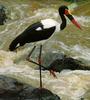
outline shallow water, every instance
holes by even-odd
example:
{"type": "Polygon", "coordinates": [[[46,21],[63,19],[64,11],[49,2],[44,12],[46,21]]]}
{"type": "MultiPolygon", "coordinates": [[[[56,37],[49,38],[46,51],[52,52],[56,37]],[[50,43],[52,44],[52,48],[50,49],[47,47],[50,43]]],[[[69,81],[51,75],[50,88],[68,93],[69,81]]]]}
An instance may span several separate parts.
{"type": "MultiPolygon", "coordinates": [[[[37,67],[37,66],[27,61],[26,62],[26,57],[32,48],[34,44],[26,44],[26,45],[15,52],[10,52],[8,49],[9,45],[13,39],[17,36],[27,27],[34,22],[35,22],[41,19],[49,18],[53,18],[58,21],[60,22],[61,21],[57,10],[60,5],[64,4],[68,5],[71,10],[73,10],[73,12],[72,12],[74,16],[82,26],[82,30],[77,29],[68,19],[68,24],[66,28],[61,32],[56,34],[46,42],[44,43],[43,52],[43,56],[50,52],[53,53],[59,53],[66,54],[75,58],[79,59],[85,63],[86,65],[90,65],[90,33],[89,35],[90,29],[90,1],[85,2],[85,1],[77,3],[78,4],[74,3],[74,4],[66,2],[62,0],[48,0],[47,2],[44,0],[39,1],[35,0],[17,0],[17,2],[14,0],[0,0],[0,3],[6,6],[7,10],[7,13],[9,18],[4,26],[0,26],[0,74],[8,75],[9,76],[14,77],[19,80],[37,87],[39,86],[39,72],[33,69],[37,67]]],[[[49,72],[45,71],[46,72],[42,72],[43,76],[43,86],[49,89],[53,92],[59,95],[62,99],[63,100],[80,100],[81,96],[87,98],[84,100],[89,100],[90,98],[89,93],[90,95],[90,71],[71,71],[67,70],[69,71],[64,71],[60,73],[61,74],[57,73],[56,72],[58,79],[54,79],[53,77],[49,75],[49,72]]],[[[37,48],[33,55],[33,59],[37,60],[38,52],[38,46],[37,48]]],[[[50,63],[49,61],[48,64],[50,63]]]]}

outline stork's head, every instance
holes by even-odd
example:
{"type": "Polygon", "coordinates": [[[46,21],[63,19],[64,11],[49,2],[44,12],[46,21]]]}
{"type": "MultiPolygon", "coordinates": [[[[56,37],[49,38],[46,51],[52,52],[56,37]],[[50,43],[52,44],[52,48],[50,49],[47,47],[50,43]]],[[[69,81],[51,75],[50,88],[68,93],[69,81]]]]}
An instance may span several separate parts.
{"type": "Polygon", "coordinates": [[[80,29],[81,29],[81,28],[79,24],[75,19],[70,12],[70,11],[67,6],[64,5],[59,7],[59,12],[60,16],[65,15],[67,16],[74,25],[80,29]]]}

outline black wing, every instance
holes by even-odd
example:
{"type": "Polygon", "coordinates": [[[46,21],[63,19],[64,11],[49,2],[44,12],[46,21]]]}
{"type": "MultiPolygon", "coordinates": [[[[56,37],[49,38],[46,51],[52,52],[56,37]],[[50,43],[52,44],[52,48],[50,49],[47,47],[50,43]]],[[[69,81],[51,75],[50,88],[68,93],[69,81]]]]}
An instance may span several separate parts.
{"type": "Polygon", "coordinates": [[[12,51],[16,49],[17,45],[17,44],[21,44],[19,45],[22,46],[26,43],[34,42],[47,39],[54,33],[55,29],[55,27],[47,28],[49,29],[44,29],[42,23],[38,22],[36,23],[35,23],[31,25],[26,29],[23,31],[25,32],[23,32],[13,40],[9,47],[10,50],[12,51]],[[41,30],[36,30],[37,28],[41,28],[41,30]]]}

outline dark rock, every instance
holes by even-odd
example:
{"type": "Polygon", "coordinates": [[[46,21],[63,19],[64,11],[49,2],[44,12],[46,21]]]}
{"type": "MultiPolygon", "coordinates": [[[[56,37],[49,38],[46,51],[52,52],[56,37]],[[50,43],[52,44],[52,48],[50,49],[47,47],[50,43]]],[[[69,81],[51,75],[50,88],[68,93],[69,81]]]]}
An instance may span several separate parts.
{"type": "Polygon", "coordinates": [[[5,9],[7,9],[2,5],[0,5],[0,25],[4,25],[4,23],[5,23],[7,18],[5,9]]]}
{"type": "MultiPolygon", "coordinates": [[[[58,96],[54,94],[50,91],[49,90],[44,88],[40,89],[41,88],[37,88],[35,89],[31,90],[33,91],[25,91],[24,95],[25,94],[26,95],[22,97],[24,98],[21,100],[61,100],[59,96],[58,98],[58,96]]],[[[22,96],[22,95],[21,94],[21,96],[22,96]]]]}
{"type": "Polygon", "coordinates": [[[42,90],[38,88],[35,88],[29,85],[19,82],[15,79],[1,75],[0,76],[0,100],[60,100],[60,98],[56,95],[52,93],[52,92],[48,90],[43,88],[42,90]],[[42,99],[40,99],[40,95],[42,95],[42,99]]]}
{"type": "Polygon", "coordinates": [[[0,99],[5,100],[20,100],[18,99],[19,97],[19,93],[23,88],[23,84],[19,82],[18,83],[15,79],[8,77],[0,75],[0,99]]]}
{"type": "MultiPolygon", "coordinates": [[[[71,57],[67,57],[66,55],[64,55],[61,58],[59,58],[60,56],[58,55],[58,58],[54,59],[47,67],[45,66],[45,64],[44,64],[44,67],[42,68],[42,70],[52,70],[57,72],[61,72],[62,70],[64,70],[64,69],[68,69],[68,70],[90,70],[90,66],[87,66],[83,64],[84,63],[78,60],[71,57]],[[46,68],[45,67],[46,67],[46,68]]],[[[52,57],[51,57],[51,60],[52,60],[52,57]]],[[[49,62],[49,61],[48,62],[49,62]]],[[[47,64],[46,64],[47,65],[47,64]]]]}
{"type": "Polygon", "coordinates": [[[43,55],[42,54],[43,64],[45,67],[50,65],[51,63],[57,59],[63,59],[65,55],[61,53],[57,53],[50,52],[46,53],[43,55]]]}

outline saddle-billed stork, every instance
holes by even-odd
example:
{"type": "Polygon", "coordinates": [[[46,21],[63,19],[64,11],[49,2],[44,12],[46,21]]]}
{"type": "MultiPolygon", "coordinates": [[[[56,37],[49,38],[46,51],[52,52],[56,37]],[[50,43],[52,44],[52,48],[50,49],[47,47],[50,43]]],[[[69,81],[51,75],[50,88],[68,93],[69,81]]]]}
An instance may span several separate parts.
{"type": "MultiPolygon", "coordinates": [[[[24,45],[26,43],[39,42],[37,41],[45,40],[49,39],[55,32],[58,32],[62,30],[66,27],[66,15],[70,20],[70,21],[80,29],[82,28],[80,26],[74,18],[69,11],[68,7],[64,5],[62,6],[60,6],[58,12],[59,10],[59,14],[61,18],[62,22],[61,24],[56,21],[52,19],[45,19],[35,23],[31,25],[27,28],[23,31],[25,32],[23,32],[12,41],[9,47],[10,51],[13,51],[19,47],[24,45]]],[[[40,54],[39,59],[38,61],[40,65],[41,65],[41,55],[42,45],[40,45],[40,54]]],[[[34,50],[35,50],[36,46],[34,46],[34,47],[28,56],[28,58],[29,58],[34,50]]],[[[40,80],[41,78],[41,66],[40,67],[40,80]]],[[[54,75],[53,71],[52,74],[54,75]]],[[[42,87],[42,83],[41,86],[39,87],[42,87]]]]}

